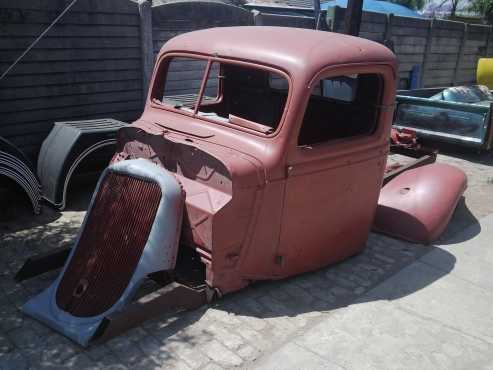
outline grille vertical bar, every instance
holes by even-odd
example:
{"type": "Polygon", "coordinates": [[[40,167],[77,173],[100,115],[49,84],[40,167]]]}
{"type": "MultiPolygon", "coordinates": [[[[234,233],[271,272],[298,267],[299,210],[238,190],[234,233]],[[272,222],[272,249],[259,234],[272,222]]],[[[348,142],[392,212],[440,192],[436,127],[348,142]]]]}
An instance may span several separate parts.
{"type": "Polygon", "coordinates": [[[160,187],[157,183],[132,176],[109,172],[102,181],[78,244],[56,292],[56,302],[61,309],[77,317],[89,317],[99,315],[113,306],[122,295],[128,284],[137,266],[149,236],[162,196],[160,187]]]}

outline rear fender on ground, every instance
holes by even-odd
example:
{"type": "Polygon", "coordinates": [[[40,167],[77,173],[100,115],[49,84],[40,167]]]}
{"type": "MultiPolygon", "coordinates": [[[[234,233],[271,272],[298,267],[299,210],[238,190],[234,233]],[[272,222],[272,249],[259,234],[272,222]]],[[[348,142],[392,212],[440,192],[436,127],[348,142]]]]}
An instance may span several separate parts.
{"type": "Polygon", "coordinates": [[[460,199],[467,186],[467,178],[463,171],[455,167],[446,164],[434,163],[409,170],[399,175],[387,183],[381,190],[373,226],[375,231],[413,242],[428,244],[438,239],[447,226],[460,199]]]}

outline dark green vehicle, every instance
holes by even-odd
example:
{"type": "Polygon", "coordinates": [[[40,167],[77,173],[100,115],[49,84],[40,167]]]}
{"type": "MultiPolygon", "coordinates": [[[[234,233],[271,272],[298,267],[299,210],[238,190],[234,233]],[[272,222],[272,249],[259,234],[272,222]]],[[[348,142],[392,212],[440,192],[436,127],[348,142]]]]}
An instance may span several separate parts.
{"type": "Polygon", "coordinates": [[[397,106],[395,112],[394,127],[410,129],[416,131],[418,137],[438,142],[446,142],[482,150],[488,150],[492,148],[493,130],[491,126],[492,114],[493,95],[486,86],[475,85],[444,88],[429,88],[398,91],[396,99],[397,106]]]}

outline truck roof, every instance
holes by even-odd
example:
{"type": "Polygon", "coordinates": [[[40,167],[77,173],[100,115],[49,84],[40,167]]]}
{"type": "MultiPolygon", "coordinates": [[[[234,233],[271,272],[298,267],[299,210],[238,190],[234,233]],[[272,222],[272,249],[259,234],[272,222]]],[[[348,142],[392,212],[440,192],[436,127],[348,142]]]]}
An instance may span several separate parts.
{"type": "Polygon", "coordinates": [[[247,26],[245,27],[227,27],[213,28],[186,33],[173,38],[162,47],[160,54],[175,51],[196,53],[252,61],[281,68],[291,75],[302,73],[306,76],[315,74],[325,67],[335,65],[362,63],[382,63],[391,65],[396,70],[396,57],[387,47],[369,40],[337,33],[304,29],[280,27],[247,26]]]}

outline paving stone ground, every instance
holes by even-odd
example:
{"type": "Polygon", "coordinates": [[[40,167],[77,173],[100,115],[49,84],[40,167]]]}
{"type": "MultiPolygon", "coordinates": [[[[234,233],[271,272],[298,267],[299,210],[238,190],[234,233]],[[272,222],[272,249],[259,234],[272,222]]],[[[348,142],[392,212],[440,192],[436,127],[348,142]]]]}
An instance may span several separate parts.
{"type": "MultiPolygon", "coordinates": [[[[264,357],[277,350],[286,351],[286,361],[295,361],[301,355],[292,356],[290,338],[307,333],[333,317],[337,320],[339,309],[351,305],[367,293],[407,267],[420,258],[431,253],[442,262],[443,277],[453,266],[453,259],[447,251],[431,246],[416,245],[371,233],[364,252],[342,263],[282,281],[259,283],[244,290],[227,296],[210,306],[186,313],[158,317],[108,342],[83,349],[57,333],[22,314],[19,309],[27,299],[42,290],[57,276],[57,271],[20,283],[15,283],[12,278],[25,259],[31,256],[72,242],[84,216],[91,182],[82,181],[72,188],[68,210],[58,213],[45,206],[43,215],[36,217],[31,215],[27,206],[20,198],[12,197],[12,204],[5,206],[0,215],[0,369],[160,369],[208,369],[252,368],[264,357]]],[[[453,156],[439,155],[439,161],[453,164],[462,168],[468,175],[469,187],[441,241],[445,243],[460,231],[477,223],[478,219],[493,213],[493,155],[459,154],[453,156]]],[[[421,281],[419,286],[408,286],[407,294],[433,283],[442,276],[435,274],[421,281]]],[[[359,305],[361,310],[372,305],[370,301],[359,305]]]]}

